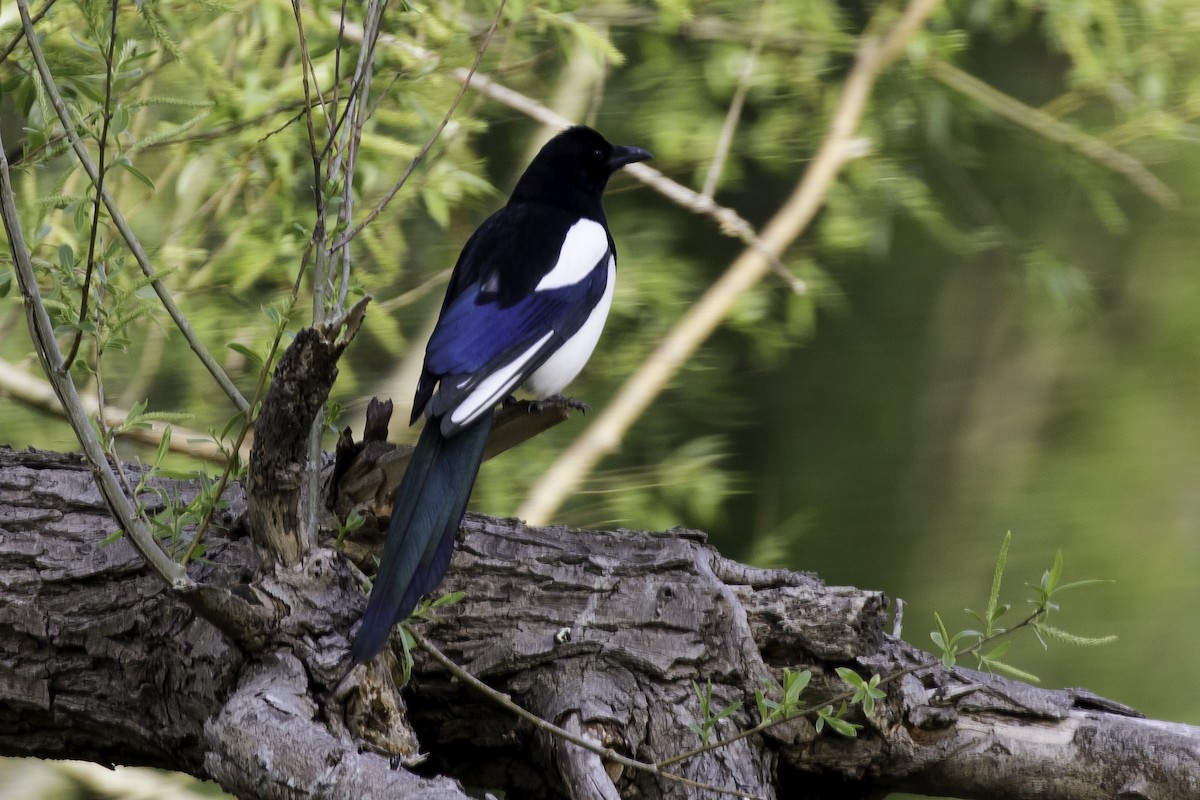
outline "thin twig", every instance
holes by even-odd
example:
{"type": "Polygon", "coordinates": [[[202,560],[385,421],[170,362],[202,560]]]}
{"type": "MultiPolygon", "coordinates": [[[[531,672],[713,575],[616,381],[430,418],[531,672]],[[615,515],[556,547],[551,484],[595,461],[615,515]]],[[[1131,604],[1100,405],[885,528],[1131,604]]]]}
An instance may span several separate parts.
{"type": "MultiPolygon", "coordinates": [[[[120,233],[143,273],[149,280],[159,299],[193,351],[221,388],[239,410],[245,412],[249,410],[249,404],[196,335],[188,320],[175,303],[169,291],[159,278],[138,238],[126,220],[121,210],[107,189],[96,191],[102,198],[111,220],[120,233]]],[[[33,28],[26,0],[18,0],[27,43],[47,95],[63,127],[71,146],[93,185],[98,185],[100,180],[99,172],[73,124],[70,113],[57,87],[33,28]]]]}
{"type": "MultiPolygon", "coordinates": [[[[433,133],[395,184],[358,225],[338,239],[333,245],[333,249],[339,248],[362,232],[384,209],[405,184],[411,175],[423,161],[439,138],[464,96],[500,23],[507,0],[500,0],[496,13],[477,51],[471,67],[465,71],[465,77],[459,79],[461,84],[459,91],[433,133]]],[[[458,78],[458,70],[454,73],[458,78]]]]}
{"type": "MultiPolygon", "coordinates": [[[[112,97],[113,62],[117,33],[118,0],[111,0],[110,34],[105,60],[106,69],[101,131],[97,145],[98,149],[97,165],[98,173],[89,238],[89,242],[85,274],[82,289],[78,325],[65,360],[65,368],[69,370],[74,361],[83,336],[83,324],[87,316],[92,278],[95,266],[95,252],[98,235],[102,193],[107,170],[106,163],[108,135],[112,117],[111,101],[112,97]]],[[[100,335],[100,326],[97,324],[97,339],[100,335]]],[[[105,405],[101,397],[100,406],[105,405]]]]}
{"type": "MultiPolygon", "coordinates": [[[[25,35],[24,27],[18,29],[13,37],[0,53],[0,62],[6,60],[25,35]]],[[[36,24],[49,10],[57,0],[47,0],[38,11],[32,14],[31,19],[31,24],[36,24]]]]}
{"type": "MultiPolygon", "coordinates": [[[[338,211],[338,229],[348,229],[352,221],[355,197],[353,181],[364,127],[375,108],[368,103],[373,78],[375,50],[381,28],[382,18],[388,3],[372,0],[368,3],[363,22],[365,46],[361,48],[353,76],[351,96],[347,99],[347,106],[337,132],[343,143],[330,160],[328,170],[328,182],[332,185],[340,171],[344,158],[345,174],[342,189],[342,204],[338,211]]],[[[338,253],[341,261],[340,283],[334,308],[337,313],[344,311],[349,292],[351,273],[351,255],[350,242],[346,241],[340,248],[333,248],[332,253],[338,253]]],[[[345,40],[345,15],[339,22],[339,60],[341,43],[345,40]]]]}
{"type": "MultiPolygon", "coordinates": [[[[769,222],[761,236],[762,247],[748,248],[684,315],[581,436],[568,447],[538,481],[516,514],[533,525],[544,523],[578,487],[603,456],[615,450],[634,421],[640,417],[698,347],[714,332],[741,296],[758,283],[771,267],[763,249],[779,257],[808,226],[847,159],[862,152],[854,137],[877,76],[897,58],[906,44],[922,27],[940,0],[912,0],[882,41],[874,37],[864,37],[823,140],[791,196],[769,222]]],[[[880,11],[891,12],[886,4],[880,11]]]]}
{"type": "MultiPolygon", "coordinates": [[[[806,282],[792,274],[773,251],[765,245],[753,226],[733,209],[716,203],[713,199],[680,184],[645,163],[627,165],[623,171],[687,210],[715,221],[724,234],[737,238],[758,251],[769,263],[771,269],[798,295],[806,294],[808,290],[806,282]]],[[[486,75],[475,75],[471,86],[482,94],[545,125],[561,128],[569,127],[573,122],[533,99],[501,84],[486,75]]],[[[462,83],[467,79],[466,70],[455,70],[452,75],[462,83]]]]}
{"type": "MultiPolygon", "coordinates": [[[[302,84],[305,98],[304,119],[306,123],[310,157],[312,162],[313,184],[312,188],[316,218],[311,239],[314,248],[319,252],[324,249],[325,231],[324,184],[322,179],[321,150],[317,144],[314,120],[313,88],[310,84],[310,74],[316,78],[308,48],[299,0],[293,0],[292,4],[301,54],[302,84]]],[[[322,267],[326,260],[318,255],[316,262],[317,268],[313,277],[313,324],[324,321],[324,302],[326,286],[326,278],[322,267]]],[[[328,113],[322,102],[322,110],[328,122],[328,113]]]]}
{"type": "Polygon", "coordinates": [[[1175,208],[1179,201],[1176,193],[1134,157],[1085,132],[1080,130],[1041,110],[1031,107],[996,89],[944,60],[931,58],[929,62],[930,74],[941,83],[987,109],[1045,138],[1067,146],[1104,167],[1125,177],[1141,192],[1164,207],[1175,208]]]}
{"type": "Polygon", "coordinates": [[[770,10],[772,6],[772,0],[763,0],[760,10],[760,20],[733,96],[719,135],[717,146],[701,191],[701,195],[711,199],[714,194],[734,139],[734,135],[743,110],[745,99],[761,53],[768,27],[767,23],[770,10]]]}
{"type": "Polygon", "coordinates": [[[541,718],[517,704],[509,696],[492,688],[458,665],[418,631],[408,625],[404,626],[416,643],[456,678],[538,729],[576,745],[605,759],[627,767],[695,788],[750,800],[762,800],[759,796],[746,792],[696,781],[674,773],[667,772],[655,764],[639,761],[623,755],[588,738],[577,735],[541,718]]]}

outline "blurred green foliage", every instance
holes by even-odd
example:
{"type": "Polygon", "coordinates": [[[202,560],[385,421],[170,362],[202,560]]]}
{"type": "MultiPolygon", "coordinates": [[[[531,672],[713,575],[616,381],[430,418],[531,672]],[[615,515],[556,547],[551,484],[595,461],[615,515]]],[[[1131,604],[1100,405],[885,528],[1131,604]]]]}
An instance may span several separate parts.
{"type": "MultiPolygon", "coordinates": [[[[560,516],[569,524],[705,528],[729,555],[883,589],[906,600],[921,645],[935,608],[953,612],[986,587],[997,538],[1012,528],[1011,574],[1031,575],[1060,547],[1074,576],[1117,579],[1116,587],[1094,590],[1065,624],[1090,635],[1119,634],[1118,643],[1101,651],[1011,652],[1005,657],[1055,683],[1083,684],[1158,716],[1200,723],[1200,701],[1166,689],[1200,657],[1200,640],[1166,610],[1200,602],[1200,271],[1196,271],[1200,92],[1200,16],[1191,0],[949,0],[877,87],[860,130],[871,152],[849,163],[813,226],[784,259],[811,291],[797,296],[774,278],[754,289],[560,516]],[[1149,166],[1180,198],[1167,208],[1078,142],[1049,140],[1036,125],[1039,113],[1149,166]],[[946,63],[1017,102],[1011,120],[938,77],[946,63]]],[[[275,327],[266,312],[291,292],[313,224],[313,191],[295,25],[288,3],[144,1],[120,12],[108,183],[194,327],[247,394],[275,327]]],[[[731,100],[747,75],[746,101],[715,198],[761,226],[797,182],[822,135],[865,24],[887,4],[801,0],[759,2],[511,0],[480,72],[626,142],[652,149],[656,167],[690,187],[704,183],[731,100]]],[[[92,190],[67,148],[22,44],[0,65],[5,151],[16,154],[23,222],[58,326],[88,332],[81,381],[100,373],[110,403],[193,414],[197,430],[221,429],[234,410],[187,351],[106,219],[102,217],[103,283],[95,288],[101,319],[77,320],[92,190]]],[[[376,296],[334,391],[351,421],[376,392],[408,402],[412,364],[439,305],[444,276],[473,227],[497,207],[545,132],[514,110],[470,93],[414,178],[353,245],[355,291],[376,296]]],[[[598,408],[741,249],[711,224],[618,176],[606,202],[622,262],[615,304],[600,351],[571,391],[598,408]]],[[[468,65],[496,7],[492,1],[434,0],[389,9],[355,183],[359,217],[386,192],[434,130],[459,88],[450,70],[468,65]]],[[[108,5],[60,0],[39,27],[52,67],[94,153],[100,127],[108,5]]],[[[574,420],[483,468],[472,507],[507,515],[587,420],[574,420]]],[[[338,30],[336,2],[305,5],[306,38],[323,91],[357,59],[355,29],[338,30]]],[[[0,258],[0,356],[36,370],[6,254],[0,258]]],[[[65,422],[9,404],[0,419],[0,442],[69,448],[65,422]]],[[[16,31],[16,8],[0,9],[0,44],[16,31]]]]}

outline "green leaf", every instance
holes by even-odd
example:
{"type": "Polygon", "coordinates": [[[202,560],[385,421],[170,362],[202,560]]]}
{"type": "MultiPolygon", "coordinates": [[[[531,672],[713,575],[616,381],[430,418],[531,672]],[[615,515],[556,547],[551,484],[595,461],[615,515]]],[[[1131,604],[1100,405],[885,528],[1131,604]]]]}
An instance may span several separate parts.
{"type": "Polygon", "coordinates": [[[1063,566],[1061,549],[1057,550],[1053,567],[1043,575],[1041,586],[1048,596],[1053,594],[1060,580],[1063,566]]]}
{"type": "Polygon", "coordinates": [[[755,689],[755,697],[756,707],[758,712],[760,724],[767,722],[770,717],[773,716],[772,710],[768,707],[766,699],[761,689],[755,689]]]}
{"type": "Polygon", "coordinates": [[[832,729],[838,733],[849,738],[856,738],[857,731],[861,726],[851,723],[845,720],[830,716],[825,718],[832,729]]]}
{"type": "Polygon", "coordinates": [[[741,701],[736,701],[721,709],[712,719],[715,722],[725,718],[741,709],[742,704],[741,701]]]}
{"type": "Polygon", "coordinates": [[[150,177],[140,170],[132,165],[127,158],[121,158],[114,162],[113,166],[124,169],[145,185],[152,190],[156,189],[154,182],[150,177]]]}
{"type": "Polygon", "coordinates": [[[784,673],[785,682],[783,704],[784,708],[795,706],[798,702],[801,694],[808,685],[812,677],[811,671],[807,670],[795,671],[785,668],[784,673]]]}
{"type": "Polygon", "coordinates": [[[846,667],[838,667],[834,670],[842,679],[853,688],[860,689],[864,687],[864,679],[853,670],[846,667]]]}
{"type": "Polygon", "coordinates": [[[988,603],[985,624],[988,628],[988,633],[990,634],[991,622],[997,618],[997,609],[999,605],[999,597],[1004,570],[1007,562],[1007,557],[1012,535],[1010,530],[1005,534],[995,568],[988,603]]]}
{"type": "Polygon", "coordinates": [[[1002,658],[1010,648],[1012,641],[1003,641],[985,654],[980,654],[979,657],[981,660],[992,661],[1002,658]]]}
{"type": "Polygon", "coordinates": [[[73,248],[68,244],[64,243],[58,247],[57,253],[59,264],[63,270],[67,271],[71,270],[74,266],[75,261],[73,248]]]}
{"type": "Polygon", "coordinates": [[[253,363],[256,367],[261,368],[264,362],[263,356],[253,350],[245,345],[237,342],[226,343],[227,348],[245,357],[253,363]]]}
{"type": "Polygon", "coordinates": [[[110,121],[109,134],[117,137],[128,129],[130,117],[128,108],[124,106],[118,106],[113,112],[110,121]]]}
{"type": "Polygon", "coordinates": [[[140,421],[148,404],[147,401],[143,399],[134,404],[127,413],[124,423],[122,427],[128,427],[140,421]]]}
{"type": "Polygon", "coordinates": [[[1116,582],[1110,579],[1085,579],[1060,585],[1055,589],[1056,593],[1060,593],[1068,590],[1098,585],[1114,583],[1116,582]]]}
{"type": "Polygon", "coordinates": [[[405,624],[399,627],[402,649],[401,667],[402,673],[402,685],[406,685],[411,681],[412,669],[415,662],[412,653],[416,646],[416,640],[405,624]]]}
{"type": "MultiPolygon", "coordinates": [[[[444,594],[437,598],[430,604],[429,608],[434,609],[452,605],[459,602],[465,597],[465,593],[461,591],[457,591],[444,594]]],[[[361,515],[358,515],[358,526],[360,527],[365,520],[361,515]]],[[[347,522],[349,523],[349,517],[347,522]]]]}
{"type": "Polygon", "coordinates": [[[164,429],[157,449],[154,462],[155,466],[161,463],[165,456],[169,452],[172,434],[172,429],[171,425],[167,425],[164,429]]]}

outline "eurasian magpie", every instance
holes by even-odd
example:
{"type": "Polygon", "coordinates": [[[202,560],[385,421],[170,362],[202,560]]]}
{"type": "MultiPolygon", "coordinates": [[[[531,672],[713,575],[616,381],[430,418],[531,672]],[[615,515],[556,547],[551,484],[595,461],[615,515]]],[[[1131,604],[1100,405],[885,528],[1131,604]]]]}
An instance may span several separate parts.
{"type": "Polygon", "coordinates": [[[623,166],[653,157],[642,148],[612,145],[593,129],[577,125],[557,135],[539,151],[516,185],[506,205],[491,216],[470,236],[453,270],[440,315],[427,346],[423,370],[415,392],[411,424],[423,413],[428,418],[397,492],[382,557],[363,620],[352,647],[353,663],[362,664],[382,650],[394,624],[409,616],[421,596],[435,589],[445,574],[491,427],[494,407],[522,386],[538,400],[555,400],[586,363],[596,345],[612,302],[616,268],[615,249],[602,206],[602,194],[611,175],[623,166]]]}

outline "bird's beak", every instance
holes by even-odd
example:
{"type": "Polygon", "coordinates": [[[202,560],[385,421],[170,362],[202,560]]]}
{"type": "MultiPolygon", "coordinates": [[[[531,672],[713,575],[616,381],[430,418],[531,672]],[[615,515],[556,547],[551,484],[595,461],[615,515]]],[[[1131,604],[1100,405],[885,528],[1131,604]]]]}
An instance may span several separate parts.
{"type": "Polygon", "coordinates": [[[648,151],[638,147],[617,145],[613,147],[613,151],[607,162],[608,168],[613,172],[629,164],[643,161],[653,159],[653,155],[648,151]]]}

